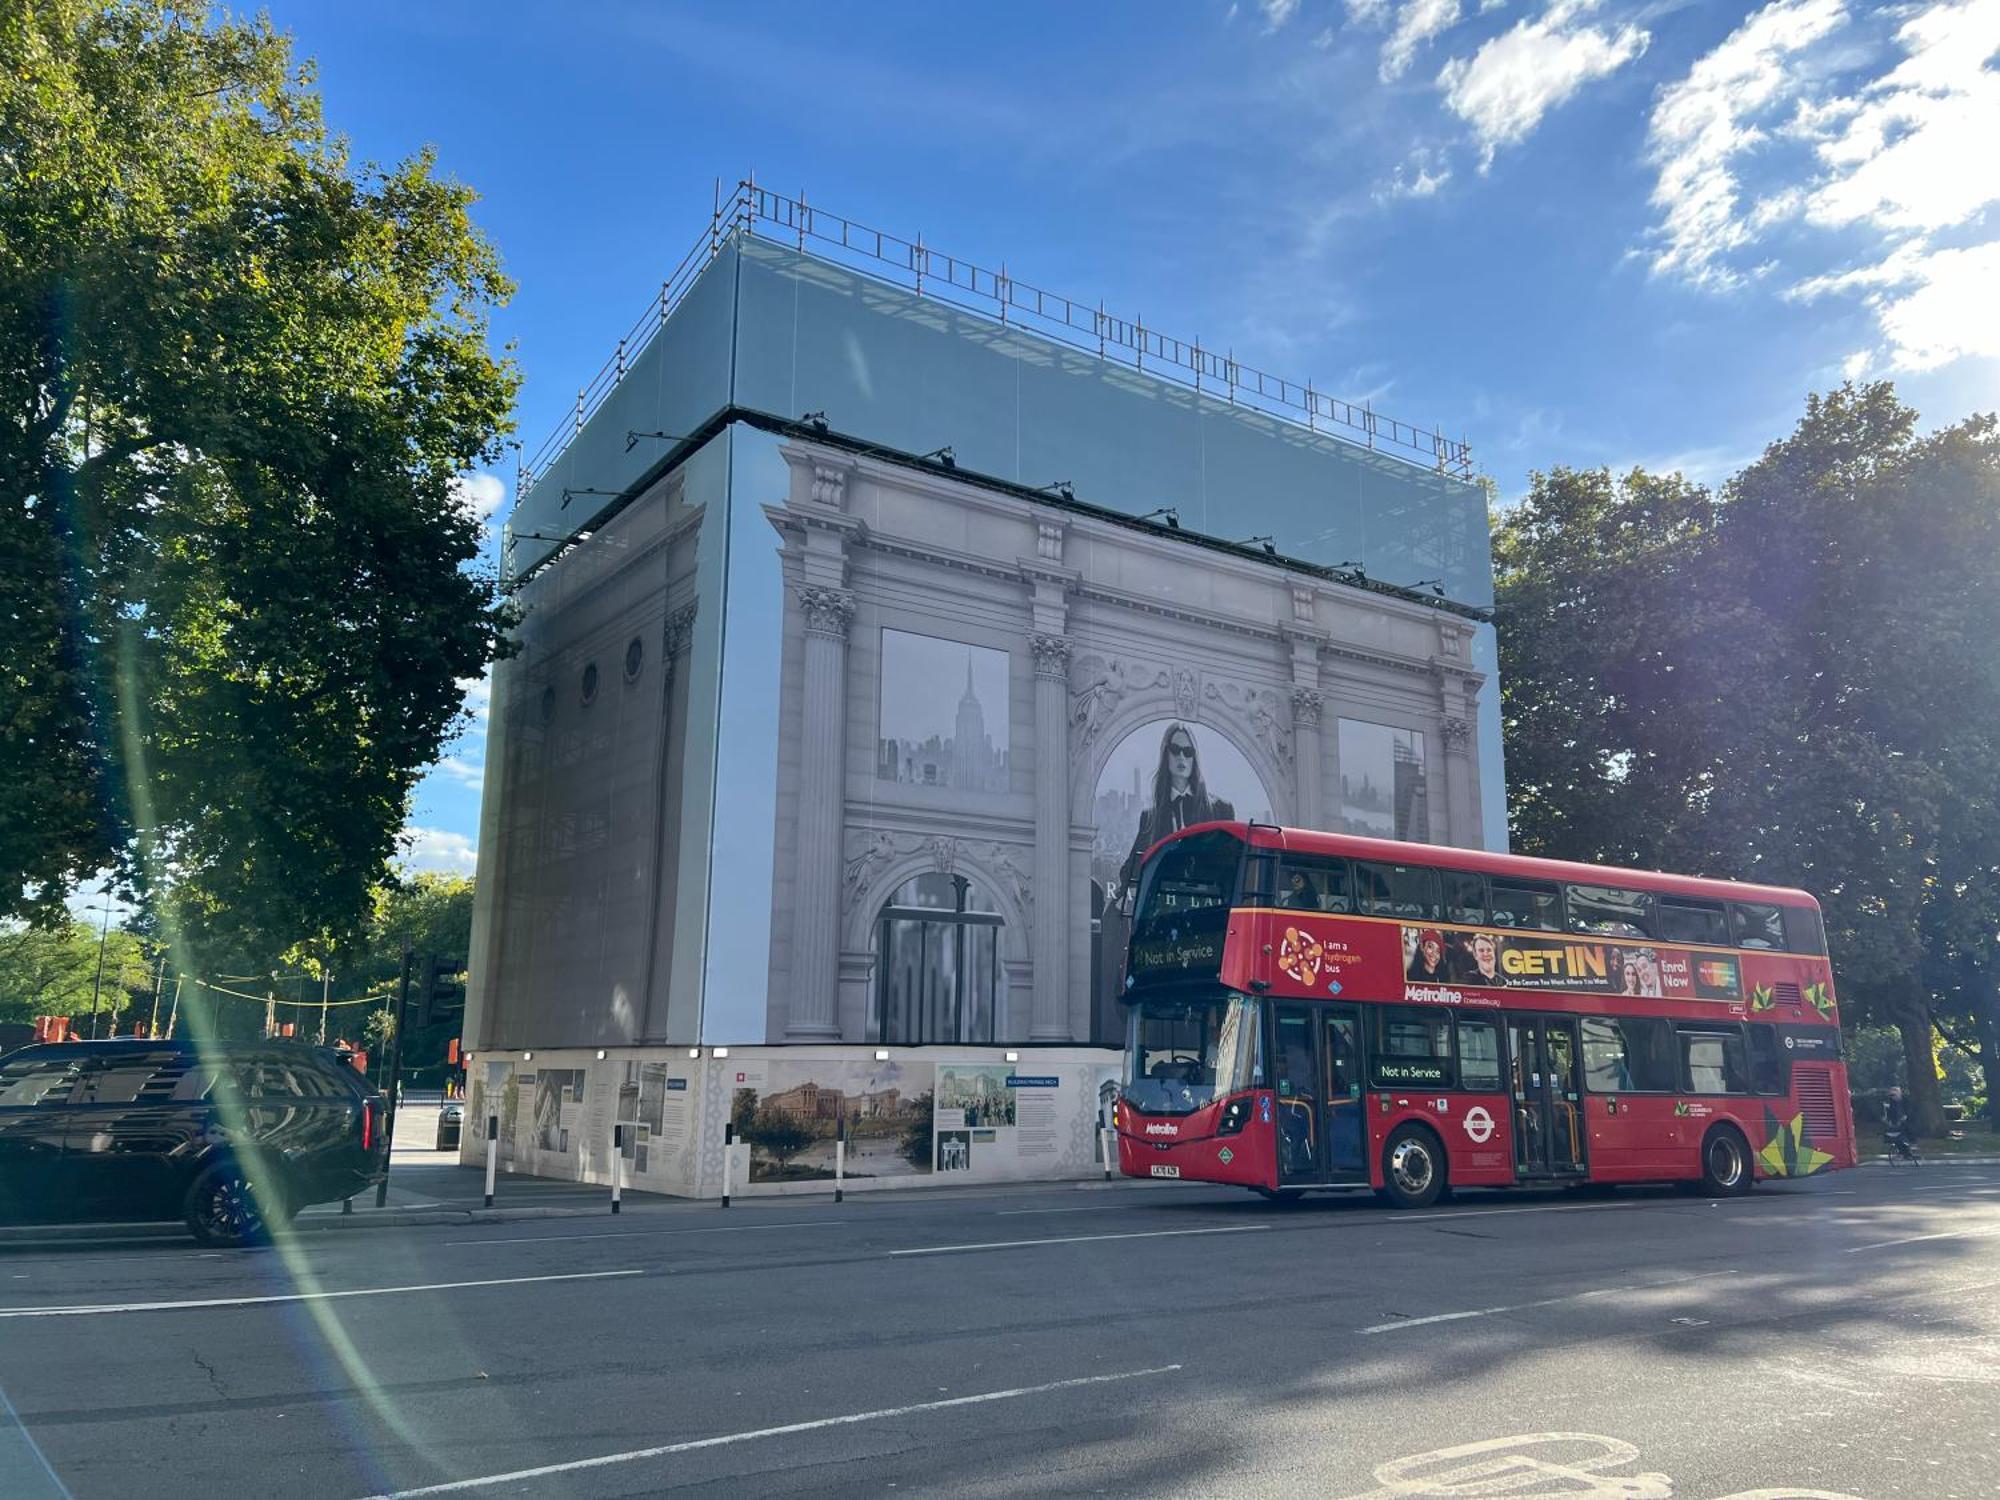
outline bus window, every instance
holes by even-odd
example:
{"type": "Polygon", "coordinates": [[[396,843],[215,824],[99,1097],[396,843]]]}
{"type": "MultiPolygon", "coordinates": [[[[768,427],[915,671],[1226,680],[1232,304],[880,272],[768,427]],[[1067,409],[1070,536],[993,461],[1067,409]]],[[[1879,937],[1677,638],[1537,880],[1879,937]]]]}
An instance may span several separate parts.
{"type": "Polygon", "coordinates": [[[1460,1066],[1460,1087],[1474,1091],[1497,1092],[1502,1089],[1502,1074],[1499,1057],[1496,1023],[1488,1019],[1460,1016],[1457,1023],[1460,1066]]]}
{"type": "Polygon", "coordinates": [[[1261,1083],[1263,1071],[1256,1000],[1218,990],[1201,997],[1138,1001],[1132,1006],[1123,1096],[1138,1111],[1148,1114],[1186,1114],[1221,1097],[1261,1083]]]}
{"type": "Polygon", "coordinates": [[[1601,886],[1573,884],[1566,887],[1566,904],[1570,930],[1597,936],[1620,938],[1647,938],[1652,936],[1650,919],[1652,899],[1649,893],[1601,886]]]}
{"type": "Polygon", "coordinates": [[[1630,1091],[1670,1093],[1679,1091],[1680,1060],[1675,1036],[1670,1022],[1664,1019],[1624,1017],[1616,1022],[1623,1039],[1630,1091]]]}
{"type": "Polygon", "coordinates": [[[1740,1030],[1721,1031],[1682,1030],[1683,1082],[1687,1092],[1705,1095],[1740,1094],[1749,1092],[1744,1043],[1740,1030]]]}
{"type": "Polygon", "coordinates": [[[1751,1088],[1759,1095],[1780,1095],[1788,1092],[1789,1086],[1776,1031],[1769,1025],[1751,1024],[1748,1028],[1751,1088]]]}
{"type": "Polygon", "coordinates": [[[1234,902],[1244,846],[1235,836],[1220,831],[1179,838],[1162,847],[1141,873],[1141,889],[1134,923],[1143,924],[1148,917],[1171,912],[1230,907],[1234,902]]]}
{"type": "Polygon", "coordinates": [[[1506,928],[1553,931],[1563,931],[1561,889],[1553,883],[1497,878],[1490,881],[1491,919],[1493,925],[1506,928]]]}
{"type": "Polygon", "coordinates": [[[1658,936],[1664,941],[1729,946],[1729,929],[1723,904],[1663,895],[1658,904],[1658,936]]]}
{"type": "Polygon", "coordinates": [[[1354,909],[1350,870],[1346,860],[1322,856],[1290,855],[1284,861],[1277,903],[1280,907],[1334,913],[1351,913],[1354,909]]]}
{"type": "Polygon", "coordinates": [[[1448,870],[1441,873],[1446,922],[1482,926],[1487,924],[1486,877],[1474,873],[1448,870]]]}
{"type": "Polygon", "coordinates": [[[1766,949],[1782,949],[1785,945],[1782,909],[1775,905],[1761,903],[1731,902],[1730,911],[1735,945],[1743,948],[1766,949]]]}
{"type": "Polygon", "coordinates": [[[1367,914],[1433,921],[1441,920],[1437,871],[1429,867],[1356,862],[1355,867],[1360,910],[1367,914]]]}
{"type": "Polygon", "coordinates": [[[1582,1042],[1587,1088],[1591,1093],[1618,1094],[1631,1092],[1634,1087],[1624,1036],[1617,1019],[1587,1017],[1582,1019],[1582,1042]]]}
{"type": "Polygon", "coordinates": [[[1375,1086],[1453,1087],[1451,1015],[1413,1007],[1383,1008],[1377,1012],[1377,1054],[1372,1062],[1375,1086]]]}
{"type": "Polygon", "coordinates": [[[1811,908],[1787,907],[1782,909],[1784,926],[1787,937],[1785,946],[1789,951],[1824,956],[1826,948],[1823,926],[1818,912],[1811,908]]]}

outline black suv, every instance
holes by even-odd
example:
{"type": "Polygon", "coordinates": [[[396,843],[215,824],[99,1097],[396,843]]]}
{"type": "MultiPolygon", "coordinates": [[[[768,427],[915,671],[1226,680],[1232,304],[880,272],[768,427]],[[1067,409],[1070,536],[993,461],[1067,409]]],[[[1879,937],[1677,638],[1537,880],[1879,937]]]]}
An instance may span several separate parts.
{"type": "Polygon", "coordinates": [[[302,1043],[275,1041],[209,1043],[125,1039],[28,1046],[0,1058],[0,1223],[183,1219],[200,1242],[218,1247],[251,1243],[307,1205],[357,1195],[384,1179],[388,1164],[383,1099],[338,1051],[302,1043]]]}

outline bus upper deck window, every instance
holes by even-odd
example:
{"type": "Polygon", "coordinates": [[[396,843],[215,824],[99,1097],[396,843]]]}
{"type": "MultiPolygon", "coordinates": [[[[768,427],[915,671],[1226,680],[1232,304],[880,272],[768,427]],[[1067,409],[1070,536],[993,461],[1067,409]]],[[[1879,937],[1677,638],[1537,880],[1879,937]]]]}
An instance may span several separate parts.
{"type": "Polygon", "coordinates": [[[1549,882],[1518,880],[1495,877],[1490,883],[1491,924],[1499,927],[1549,931],[1562,931],[1562,901],[1559,887],[1549,882]]]}
{"type": "Polygon", "coordinates": [[[1652,936],[1652,899],[1647,892],[1592,885],[1572,884],[1566,887],[1566,904],[1570,930],[1595,936],[1622,938],[1647,938],[1652,936]]]}
{"type": "Polygon", "coordinates": [[[1759,949],[1782,949],[1785,945],[1782,907],[1765,903],[1735,902],[1729,906],[1735,946],[1759,949]]]}

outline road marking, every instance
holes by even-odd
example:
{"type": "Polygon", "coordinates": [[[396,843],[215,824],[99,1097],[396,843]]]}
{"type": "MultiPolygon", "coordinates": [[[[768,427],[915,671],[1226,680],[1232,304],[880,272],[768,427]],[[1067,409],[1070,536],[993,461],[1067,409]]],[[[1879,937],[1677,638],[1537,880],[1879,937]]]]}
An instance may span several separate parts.
{"type": "Polygon", "coordinates": [[[1559,1305],[1570,1302],[1621,1294],[1642,1293],[1684,1285],[1692,1282],[1737,1275],[1736,1271],[1728,1270],[1631,1285],[1604,1288],[1510,1305],[1445,1313],[1398,1320],[1357,1329],[1360,1335],[1376,1335],[1431,1324],[1476,1318],[1559,1305]]]}
{"type": "Polygon", "coordinates": [[[1039,1246],[1163,1237],[1181,1237],[1258,1231],[1271,1228],[1267,1223],[1209,1228],[1132,1232],[937,1246],[886,1251],[890,1257],[898,1257],[970,1252],[1039,1246]]]}
{"type": "Polygon", "coordinates": [[[1983,1228],[1943,1232],[1871,1243],[1848,1248],[1844,1253],[1859,1253],[1910,1244],[1948,1239],[1989,1237],[2000,1234],[2000,1227],[1983,1228]]]}
{"type": "Polygon", "coordinates": [[[996,1402],[1096,1385],[1141,1379],[1181,1371],[1180,1363],[1119,1373],[1070,1378],[1046,1383],[831,1417],[692,1440],[438,1484],[374,1496],[369,1500],[400,1500],[534,1480],[562,1474],[772,1438],[996,1402]]]}
{"type": "Polygon", "coordinates": [[[1063,1214],[1118,1212],[1136,1212],[1135,1206],[1129,1203],[1081,1207],[1071,1207],[994,1211],[994,1216],[1033,1216],[1063,1214]]]}
{"type": "Polygon", "coordinates": [[[807,1220],[781,1224],[733,1225],[692,1229],[635,1231],[521,1236],[445,1242],[446,1247],[566,1241],[731,1233],[848,1224],[853,1220],[807,1220]]]}
{"type": "Polygon", "coordinates": [[[1408,1214],[1396,1214],[1372,1220],[1384,1224],[1399,1224],[1441,1219],[1488,1216],[1560,1212],[1604,1211],[1622,1209],[1637,1209],[1651,1205],[1638,1201],[1578,1204],[1543,1205],[1500,1209],[1447,1211],[1438,1213],[1408,1214]]]}
{"type": "Polygon", "coordinates": [[[572,1273],[291,1294],[108,1304],[93,1304],[32,1308],[0,1308],[0,1318],[21,1318],[186,1310],[280,1304],[472,1288],[644,1275],[642,1268],[579,1273],[572,1273]]]}

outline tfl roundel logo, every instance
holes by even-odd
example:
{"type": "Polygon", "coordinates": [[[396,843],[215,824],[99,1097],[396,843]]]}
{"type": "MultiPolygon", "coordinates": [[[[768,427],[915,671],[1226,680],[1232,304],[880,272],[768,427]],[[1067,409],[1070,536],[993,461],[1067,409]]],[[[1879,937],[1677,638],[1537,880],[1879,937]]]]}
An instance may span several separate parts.
{"type": "Polygon", "coordinates": [[[1483,1144],[1491,1138],[1495,1129],[1495,1122],[1485,1107],[1476,1105],[1466,1113],[1463,1119],[1464,1128],[1469,1138],[1476,1144],[1483,1144]]]}

